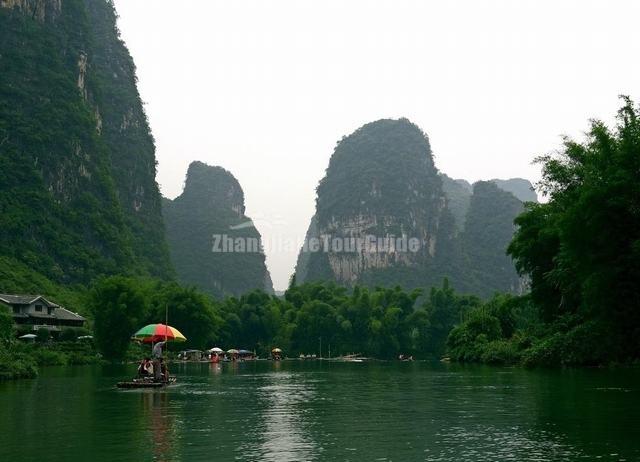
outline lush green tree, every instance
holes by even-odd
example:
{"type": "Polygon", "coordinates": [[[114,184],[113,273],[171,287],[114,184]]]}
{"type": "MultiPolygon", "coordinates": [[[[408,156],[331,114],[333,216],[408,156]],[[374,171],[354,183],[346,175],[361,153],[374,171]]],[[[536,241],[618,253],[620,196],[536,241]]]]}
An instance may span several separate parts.
{"type": "Polygon", "coordinates": [[[282,312],[283,301],[260,290],[255,290],[239,298],[229,298],[220,304],[221,315],[224,320],[222,339],[237,348],[243,348],[260,351],[264,354],[268,352],[282,325],[282,312]]]}
{"type": "Polygon", "coordinates": [[[426,350],[435,355],[440,355],[445,352],[447,336],[454,326],[462,322],[464,314],[472,308],[480,305],[480,301],[477,297],[458,296],[450,285],[448,279],[445,279],[441,288],[432,288],[430,292],[428,300],[425,304],[425,308],[429,321],[429,326],[426,333],[427,339],[426,350]]]}
{"type": "Polygon", "coordinates": [[[530,207],[517,221],[519,228],[509,250],[520,272],[531,277],[532,299],[540,306],[542,315],[548,323],[570,319],[568,329],[578,328],[581,323],[592,320],[605,329],[614,346],[609,352],[609,359],[625,360],[640,357],[640,348],[637,340],[640,335],[640,180],[640,112],[630,99],[623,98],[624,106],[619,110],[616,128],[611,130],[601,121],[593,121],[585,143],[566,139],[561,153],[538,158],[544,169],[540,189],[549,199],[547,204],[530,207]]]}
{"type": "Polygon", "coordinates": [[[529,278],[531,294],[533,300],[539,308],[542,318],[547,321],[551,321],[561,313],[574,309],[574,304],[561,303],[562,295],[555,282],[549,276],[553,274],[555,257],[558,253],[560,248],[560,237],[559,230],[556,224],[553,204],[530,204],[526,205],[525,212],[516,218],[517,231],[508,249],[509,253],[514,257],[518,271],[529,278]]]}
{"type": "Polygon", "coordinates": [[[320,339],[322,339],[322,356],[328,355],[330,347],[332,356],[350,353],[357,353],[382,358],[392,358],[401,353],[426,355],[428,351],[427,332],[429,325],[428,315],[424,309],[415,307],[421,291],[406,292],[399,287],[370,289],[357,286],[350,292],[345,288],[332,283],[307,283],[292,285],[282,298],[268,295],[260,291],[255,291],[238,298],[230,297],[218,303],[217,308],[224,321],[221,331],[221,343],[231,346],[253,349],[264,355],[274,346],[282,347],[288,354],[313,353],[320,354],[320,339]]]}
{"type": "Polygon", "coordinates": [[[160,283],[151,288],[151,306],[150,315],[147,319],[147,323],[165,323],[165,316],[168,316],[169,325],[177,328],[188,339],[185,348],[205,349],[209,348],[218,340],[222,319],[218,314],[211,299],[193,287],[183,287],[175,283],[160,283]]]}
{"type": "Polygon", "coordinates": [[[500,325],[500,321],[495,317],[488,313],[487,309],[476,309],[471,311],[464,323],[452,329],[447,339],[447,344],[448,350],[453,359],[460,361],[480,361],[483,349],[489,342],[500,339],[502,335],[500,325]]]}
{"type": "Polygon", "coordinates": [[[335,339],[338,329],[336,318],[335,308],[331,305],[321,300],[313,300],[305,303],[297,314],[296,321],[296,329],[293,340],[298,350],[308,353],[313,353],[320,354],[320,341],[324,342],[325,348],[329,344],[336,344],[335,339]]]}
{"type": "Polygon", "coordinates": [[[106,278],[100,279],[91,290],[89,296],[89,305],[94,317],[94,338],[96,345],[105,359],[113,361],[121,360],[124,358],[131,341],[131,337],[139,328],[143,327],[149,313],[149,300],[144,290],[142,281],[121,276],[113,276],[106,278]]]}

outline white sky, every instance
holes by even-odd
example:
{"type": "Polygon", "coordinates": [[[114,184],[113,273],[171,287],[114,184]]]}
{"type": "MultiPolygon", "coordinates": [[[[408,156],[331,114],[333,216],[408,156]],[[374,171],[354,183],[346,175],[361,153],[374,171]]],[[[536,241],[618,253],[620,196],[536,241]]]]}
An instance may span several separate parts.
{"type": "MultiPolygon", "coordinates": [[[[640,1],[538,0],[468,1],[386,0],[114,0],[120,16],[119,27],[137,65],[140,90],[157,144],[158,181],[165,196],[173,198],[180,194],[189,162],[196,160],[226,168],[236,176],[244,189],[248,216],[253,218],[265,241],[303,238],[315,205],[315,189],[326,168],[336,141],[365,123],[382,118],[407,117],[428,133],[439,169],[452,177],[470,180],[518,177],[539,180],[539,168],[530,164],[533,157],[559,148],[562,133],[578,137],[587,129],[589,117],[611,121],[619,105],[619,93],[640,99],[640,41],[637,34],[640,15],[640,1]]],[[[267,250],[267,263],[277,290],[285,287],[294,267],[298,248],[267,250]]]]}

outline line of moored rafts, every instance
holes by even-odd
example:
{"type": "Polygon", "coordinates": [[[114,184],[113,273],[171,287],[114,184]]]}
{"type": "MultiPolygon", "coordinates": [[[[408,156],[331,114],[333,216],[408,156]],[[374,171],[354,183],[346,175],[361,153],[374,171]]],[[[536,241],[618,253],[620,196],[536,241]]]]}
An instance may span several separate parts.
{"type": "MultiPolygon", "coordinates": [[[[186,350],[179,352],[177,358],[179,361],[198,362],[210,362],[215,363],[222,362],[251,361],[259,359],[256,352],[244,349],[230,349],[225,351],[218,347],[215,347],[208,350],[186,350]]],[[[273,348],[268,359],[277,361],[282,359],[282,350],[278,348],[273,348]]]]}
{"type": "Polygon", "coordinates": [[[242,349],[221,350],[223,349],[216,347],[208,350],[184,350],[178,353],[177,360],[181,362],[209,362],[213,363],[243,361],[269,360],[280,361],[284,359],[291,360],[317,360],[347,362],[362,362],[370,359],[357,354],[352,354],[334,357],[322,357],[315,354],[306,354],[302,353],[297,357],[285,357],[282,350],[279,348],[272,349],[270,355],[266,358],[261,358],[253,351],[242,349]]]}
{"type": "MultiPolygon", "coordinates": [[[[137,331],[132,337],[135,342],[151,345],[151,355],[141,360],[138,369],[138,375],[131,380],[116,383],[118,388],[160,388],[176,382],[176,377],[171,375],[163,354],[163,350],[168,342],[186,342],[186,338],[179,330],[166,324],[150,324],[137,331]]],[[[218,347],[205,350],[182,350],[177,357],[179,362],[208,362],[212,363],[250,361],[255,361],[259,359],[255,351],[243,349],[234,349],[224,350],[218,347]]],[[[347,362],[362,362],[367,359],[356,354],[339,357],[329,358],[318,357],[314,354],[310,355],[300,354],[299,358],[286,358],[290,359],[342,361],[347,362]]],[[[284,359],[283,351],[276,346],[270,352],[268,360],[277,361],[284,359]]]]}

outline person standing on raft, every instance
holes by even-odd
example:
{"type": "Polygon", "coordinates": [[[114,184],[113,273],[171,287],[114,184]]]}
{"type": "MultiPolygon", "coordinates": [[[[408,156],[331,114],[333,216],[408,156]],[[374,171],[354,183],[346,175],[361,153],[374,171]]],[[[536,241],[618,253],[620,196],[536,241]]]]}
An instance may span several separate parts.
{"type": "Polygon", "coordinates": [[[166,341],[162,341],[155,344],[152,349],[153,363],[154,381],[161,381],[162,379],[160,361],[164,355],[162,350],[166,343],[166,341]]]}

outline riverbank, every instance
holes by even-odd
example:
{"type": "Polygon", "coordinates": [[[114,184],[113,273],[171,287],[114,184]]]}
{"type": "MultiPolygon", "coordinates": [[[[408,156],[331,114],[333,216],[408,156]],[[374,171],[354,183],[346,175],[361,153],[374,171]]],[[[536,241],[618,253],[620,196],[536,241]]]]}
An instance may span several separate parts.
{"type": "Polygon", "coordinates": [[[40,367],[51,366],[80,365],[98,364],[102,361],[93,344],[86,341],[69,341],[67,342],[31,343],[27,344],[15,342],[8,347],[0,349],[0,380],[8,380],[30,378],[36,378],[40,367]]]}
{"type": "Polygon", "coordinates": [[[636,367],[640,365],[640,360],[631,357],[625,360],[619,359],[624,355],[612,354],[617,346],[596,323],[574,319],[550,325],[533,324],[524,329],[515,331],[509,336],[505,336],[501,327],[505,320],[486,312],[472,312],[466,321],[452,330],[447,340],[447,356],[452,362],[484,364],[498,366],[520,366],[528,368],[540,367],[547,368],[578,367],[636,367]]]}

